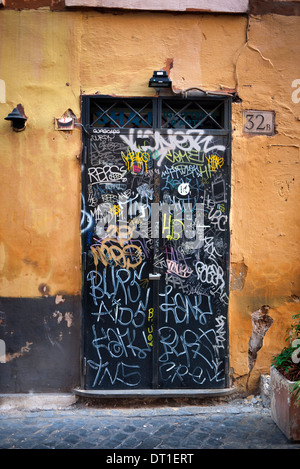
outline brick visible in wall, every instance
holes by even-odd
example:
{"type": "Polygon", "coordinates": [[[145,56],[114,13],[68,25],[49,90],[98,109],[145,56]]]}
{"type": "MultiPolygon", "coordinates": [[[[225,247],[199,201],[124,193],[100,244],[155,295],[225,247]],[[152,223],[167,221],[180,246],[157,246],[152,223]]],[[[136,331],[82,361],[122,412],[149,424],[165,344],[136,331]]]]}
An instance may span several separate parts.
{"type": "Polygon", "coordinates": [[[264,305],[258,310],[251,314],[252,326],[253,328],[251,336],[249,341],[248,356],[249,372],[251,372],[255,364],[257,357],[257,352],[261,349],[263,345],[263,341],[264,337],[268,330],[273,324],[273,319],[267,314],[270,308],[268,305],[264,305]]]}

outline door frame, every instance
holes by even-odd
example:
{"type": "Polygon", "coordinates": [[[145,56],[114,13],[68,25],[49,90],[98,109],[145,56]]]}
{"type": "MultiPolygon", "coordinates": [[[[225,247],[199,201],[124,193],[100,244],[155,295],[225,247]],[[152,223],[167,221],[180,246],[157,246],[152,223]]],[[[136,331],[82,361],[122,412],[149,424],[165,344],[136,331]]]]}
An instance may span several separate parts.
{"type": "MultiPolygon", "coordinates": [[[[209,135],[220,135],[227,136],[226,153],[226,164],[231,166],[231,137],[232,133],[231,124],[231,97],[217,96],[213,96],[197,98],[193,97],[186,98],[178,97],[144,97],[146,98],[134,97],[126,98],[103,95],[82,95],[82,169],[83,171],[87,160],[87,144],[90,132],[92,128],[89,124],[90,122],[90,107],[92,98],[98,100],[109,99],[122,99],[129,100],[133,102],[139,100],[147,100],[152,102],[154,110],[152,127],[148,127],[154,131],[161,130],[158,119],[162,112],[163,100],[178,100],[178,102],[185,100],[193,100],[198,99],[202,102],[208,99],[216,101],[222,100],[224,104],[224,129],[209,129],[209,135]]],[[[85,277],[86,255],[82,249],[82,306],[81,327],[81,389],[88,393],[108,395],[122,395],[124,392],[106,390],[102,391],[93,391],[85,389],[86,363],[85,343],[84,342],[84,314],[86,310],[86,298],[85,277]]],[[[202,389],[182,389],[179,395],[196,395],[203,394],[222,395],[231,392],[229,376],[229,346],[228,307],[227,310],[227,352],[226,350],[227,360],[225,374],[226,377],[224,389],[209,389],[206,391],[202,389]]],[[[176,390],[157,390],[149,389],[144,392],[150,395],[156,394],[171,395],[176,395],[176,390]]],[[[85,178],[82,178],[82,193],[86,195],[87,191],[85,178]]],[[[229,212],[231,195],[230,190],[231,185],[229,180],[227,195],[228,195],[229,212]]],[[[230,248],[228,248],[228,255],[226,261],[226,268],[229,269],[230,261],[229,256],[230,248]]],[[[82,207],[82,220],[88,216],[84,206],[82,207]]],[[[140,394],[140,390],[130,392],[125,392],[131,395],[140,394]]],[[[230,243],[230,227],[228,222],[228,243],[230,243]]],[[[84,248],[84,244],[83,239],[85,235],[83,232],[82,239],[82,248],[84,248]]],[[[232,176],[229,168],[229,178],[232,176]]]]}

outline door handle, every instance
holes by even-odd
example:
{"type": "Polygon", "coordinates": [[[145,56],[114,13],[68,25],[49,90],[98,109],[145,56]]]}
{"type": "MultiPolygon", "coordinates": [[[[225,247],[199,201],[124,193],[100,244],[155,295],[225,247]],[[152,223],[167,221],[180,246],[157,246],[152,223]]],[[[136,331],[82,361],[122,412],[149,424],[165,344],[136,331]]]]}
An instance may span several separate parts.
{"type": "Polygon", "coordinates": [[[161,276],[161,275],[160,273],[156,274],[151,274],[150,272],[149,276],[149,280],[159,280],[161,276]]]}

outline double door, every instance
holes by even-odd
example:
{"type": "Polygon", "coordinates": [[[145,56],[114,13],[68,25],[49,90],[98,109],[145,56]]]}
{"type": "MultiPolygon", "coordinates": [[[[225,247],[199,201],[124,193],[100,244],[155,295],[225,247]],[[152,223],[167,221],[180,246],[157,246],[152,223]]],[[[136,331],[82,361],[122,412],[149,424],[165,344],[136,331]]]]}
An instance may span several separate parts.
{"type": "Polygon", "coordinates": [[[227,387],[228,355],[228,329],[227,325],[228,287],[230,168],[229,164],[228,137],[227,132],[179,128],[154,129],[140,126],[131,127],[90,125],[85,129],[84,142],[85,156],[82,167],[82,243],[84,256],[83,269],[83,375],[85,389],[98,390],[155,389],[213,389],[227,387]]]}

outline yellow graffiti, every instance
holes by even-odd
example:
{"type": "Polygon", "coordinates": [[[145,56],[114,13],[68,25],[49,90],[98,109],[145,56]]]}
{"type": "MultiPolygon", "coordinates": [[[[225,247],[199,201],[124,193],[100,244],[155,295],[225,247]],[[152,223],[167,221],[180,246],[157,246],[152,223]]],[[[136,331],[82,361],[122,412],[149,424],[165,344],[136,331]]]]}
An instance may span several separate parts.
{"type": "Polygon", "coordinates": [[[196,150],[184,151],[186,150],[169,150],[166,155],[166,159],[167,159],[172,163],[176,165],[181,164],[186,164],[203,165],[204,161],[203,156],[203,154],[198,154],[200,153],[196,150]]]}
{"type": "Polygon", "coordinates": [[[201,174],[202,179],[206,178],[205,184],[211,176],[211,174],[221,168],[224,164],[224,158],[217,155],[218,154],[213,154],[206,156],[204,152],[193,149],[189,151],[187,150],[169,150],[166,155],[166,159],[170,161],[174,166],[194,165],[201,174]]]}
{"type": "Polygon", "coordinates": [[[224,162],[224,158],[220,157],[217,155],[210,155],[207,157],[206,155],[206,158],[208,162],[208,166],[211,171],[216,171],[223,166],[224,162]]]}
{"type": "Polygon", "coordinates": [[[143,279],[141,280],[140,281],[140,286],[143,288],[148,288],[149,284],[149,279],[143,279]]]}
{"type": "Polygon", "coordinates": [[[150,308],[148,312],[148,325],[149,323],[148,330],[148,337],[147,335],[148,345],[151,347],[153,347],[153,321],[154,309],[152,308],[150,308]]]}
{"type": "Polygon", "coordinates": [[[131,173],[136,174],[142,174],[147,171],[147,164],[150,159],[150,154],[146,152],[142,151],[132,151],[127,153],[127,155],[126,156],[124,152],[120,152],[123,159],[127,166],[127,168],[131,173]]]}
{"type": "Polygon", "coordinates": [[[164,213],[163,215],[162,232],[168,240],[176,240],[180,239],[181,236],[184,229],[184,224],[181,220],[177,219],[172,219],[171,215],[164,213]],[[169,233],[166,236],[165,233],[169,233]],[[179,229],[176,229],[176,225],[177,227],[179,229]]]}
{"type": "Polygon", "coordinates": [[[110,211],[111,215],[115,217],[115,218],[120,216],[122,214],[122,210],[119,205],[115,205],[117,204],[113,205],[114,206],[110,208],[110,211]]]}

